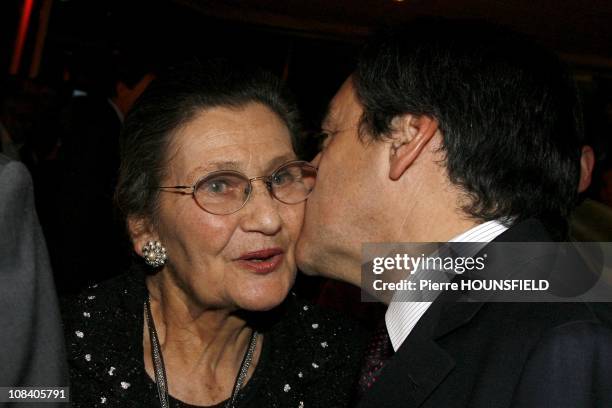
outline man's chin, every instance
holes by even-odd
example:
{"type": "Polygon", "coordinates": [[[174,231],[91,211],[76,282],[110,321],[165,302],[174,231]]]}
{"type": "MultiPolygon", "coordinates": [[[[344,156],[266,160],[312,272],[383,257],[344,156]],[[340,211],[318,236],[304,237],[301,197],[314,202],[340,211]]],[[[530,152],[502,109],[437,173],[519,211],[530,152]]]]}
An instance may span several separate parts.
{"type": "Polygon", "coordinates": [[[310,267],[305,265],[303,267],[302,265],[298,263],[298,270],[304,274],[304,275],[311,276],[322,276],[319,272],[310,267]]]}
{"type": "Polygon", "coordinates": [[[346,263],[347,258],[338,253],[335,248],[325,245],[318,239],[311,240],[308,236],[303,235],[298,241],[296,245],[296,262],[299,270],[306,275],[322,277],[347,282],[358,286],[360,279],[360,264],[346,263]]]}
{"type": "Polygon", "coordinates": [[[320,276],[321,274],[313,263],[308,261],[307,258],[302,258],[298,255],[299,251],[296,255],[296,261],[298,269],[298,270],[306,275],[311,276],[320,276]]]}
{"type": "Polygon", "coordinates": [[[306,275],[311,276],[318,276],[322,275],[318,271],[315,258],[317,251],[310,245],[308,240],[304,238],[299,238],[296,244],[296,260],[297,266],[300,271],[306,275]]]}
{"type": "Polygon", "coordinates": [[[335,275],[337,268],[330,267],[330,262],[331,260],[328,252],[324,249],[312,246],[306,240],[301,240],[297,242],[296,251],[296,263],[299,271],[308,276],[321,277],[339,280],[342,278],[335,275]]]}

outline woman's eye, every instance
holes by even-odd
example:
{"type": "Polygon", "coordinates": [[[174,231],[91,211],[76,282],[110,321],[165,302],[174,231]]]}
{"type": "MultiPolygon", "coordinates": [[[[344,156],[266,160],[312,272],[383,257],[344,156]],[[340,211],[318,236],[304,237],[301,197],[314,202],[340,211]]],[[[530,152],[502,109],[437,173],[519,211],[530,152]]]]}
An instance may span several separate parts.
{"type": "Polygon", "coordinates": [[[212,194],[224,194],[228,192],[232,189],[232,184],[229,180],[219,179],[213,179],[215,180],[210,180],[204,183],[201,188],[205,193],[212,194]]]}
{"type": "Polygon", "coordinates": [[[272,182],[277,185],[282,185],[287,184],[293,181],[294,177],[290,172],[286,171],[282,171],[282,172],[277,173],[272,176],[272,182]]]}
{"type": "Polygon", "coordinates": [[[212,184],[211,182],[208,188],[210,192],[218,193],[223,192],[226,188],[227,187],[225,183],[221,182],[213,182],[212,184]]]}

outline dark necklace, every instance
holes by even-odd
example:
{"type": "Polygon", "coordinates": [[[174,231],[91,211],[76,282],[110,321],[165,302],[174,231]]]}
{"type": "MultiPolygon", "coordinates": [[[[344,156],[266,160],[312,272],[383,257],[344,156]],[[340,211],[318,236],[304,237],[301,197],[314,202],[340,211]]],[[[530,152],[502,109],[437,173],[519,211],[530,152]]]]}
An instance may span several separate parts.
{"type": "MultiPolygon", "coordinates": [[[[152,359],[154,367],[155,381],[157,385],[158,395],[161,408],[170,408],[166,373],[162,354],[154,322],[151,311],[150,300],[148,296],[145,303],[145,314],[150,338],[152,359]]],[[[257,342],[257,332],[253,330],[248,345],[235,381],[232,393],[224,408],[233,408],[239,392],[244,384],[250,365],[252,361],[257,342]]]]}

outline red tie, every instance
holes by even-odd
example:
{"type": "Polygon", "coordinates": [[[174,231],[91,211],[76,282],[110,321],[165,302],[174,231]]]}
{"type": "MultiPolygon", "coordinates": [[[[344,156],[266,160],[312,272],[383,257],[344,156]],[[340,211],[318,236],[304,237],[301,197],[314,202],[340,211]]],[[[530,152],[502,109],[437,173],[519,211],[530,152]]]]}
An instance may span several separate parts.
{"type": "Polygon", "coordinates": [[[392,356],[394,352],[386,327],[384,319],[383,318],[374,333],[370,342],[366,349],[359,379],[357,391],[359,398],[373,385],[380,374],[385,364],[392,356]]]}

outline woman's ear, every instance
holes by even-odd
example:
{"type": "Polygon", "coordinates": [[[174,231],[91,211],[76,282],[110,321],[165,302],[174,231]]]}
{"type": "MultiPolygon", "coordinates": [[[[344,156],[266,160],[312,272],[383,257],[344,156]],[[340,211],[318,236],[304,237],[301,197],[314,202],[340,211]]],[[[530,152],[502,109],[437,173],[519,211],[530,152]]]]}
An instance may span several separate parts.
{"type": "Polygon", "coordinates": [[[127,222],[129,235],[132,242],[134,252],[136,252],[139,256],[143,256],[142,250],[146,243],[150,241],[154,241],[158,240],[157,234],[153,232],[150,221],[142,217],[137,217],[133,216],[128,218],[127,222]]]}
{"type": "Polygon", "coordinates": [[[433,118],[426,116],[416,117],[412,115],[405,115],[394,119],[394,129],[391,146],[389,178],[393,180],[398,180],[402,175],[412,164],[420,154],[438,130],[438,122],[433,118]]]}

